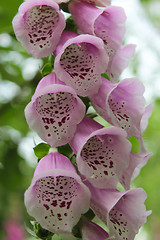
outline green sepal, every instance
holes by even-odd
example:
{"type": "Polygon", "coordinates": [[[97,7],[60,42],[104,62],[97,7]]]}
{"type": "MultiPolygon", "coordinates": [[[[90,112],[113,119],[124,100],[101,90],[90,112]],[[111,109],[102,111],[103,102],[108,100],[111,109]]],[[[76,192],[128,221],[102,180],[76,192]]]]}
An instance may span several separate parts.
{"type": "Polygon", "coordinates": [[[51,74],[53,70],[53,66],[52,63],[48,62],[50,63],[46,63],[43,67],[41,71],[42,73],[43,78],[44,77],[50,74],[50,72],[51,74]]]}
{"type": "Polygon", "coordinates": [[[53,69],[54,67],[55,58],[53,54],[52,53],[49,57],[49,62],[51,63],[52,67],[53,69]]]}
{"type": "Polygon", "coordinates": [[[91,105],[90,99],[88,97],[84,97],[80,96],[78,97],[82,100],[86,107],[86,113],[88,109],[91,105]]]}
{"type": "Polygon", "coordinates": [[[70,31],[77,33],[77,26],[74,21],[71,15],[70,17],[68,17],[66,21],[66,25],[65,30],[70,31]]]}
{"type": "Polygon", "coordinates": [[[39,160],[49,153],[50,145],[45,143],[41,143],[39,144],[33,148],[34,152],[36,156],[39,160]]]}
{"type": "Polygon", "coordinates": [[[47,230],[42,228],[40,224],[37,222],[35,222],[34,225],[34,231],[37,237],[41,238],[39,239],[48,240],[52,240],[52,236],[55,234],[47,230]]]}
{"type": "Polygon", "coordinates": [[[62,3],[60,4],[60,8],[65,12],[70,13],[68,6],[69,2],[65,3],[62,3]]]}
{"type": "Polygon", "coordinates": [[[37,237],[34,231],[29,227],[25,224],[27,223],[24,223],[24,227],[25,229],[30,235],[36,239],[39,239],[38,235],[37,237]]]}
{"type": "Polygon", "coordinates": [[[92,119],[98,116],[96,113],[90,113],[86,115],[88,117],[92,119]]]}
{"type": "Polygon", "coordinates": [[[92,209],[90,209],[84,214],[83,214],[87,219],[91,221],[95,216],[94,211],[93,213],[92,209]]]}
{"type": "Polygon", "coordinates": [[[100,75],[108,80],[110,80],[110,78],[107,73],[103,73],[100,75]]]}
{"type": "Polygon", "coordinates": [[[81,229],[82,219],[80,219],[78,223],[72,228],[72,233],[74,237],[82,239],[81,229]]]}
{"type": "Polygon", "coordinates": [[[61,146],[57,147],[59,153],[69,158],[72,153],[72,150],[69,144],[68,144],[61,146]]]}

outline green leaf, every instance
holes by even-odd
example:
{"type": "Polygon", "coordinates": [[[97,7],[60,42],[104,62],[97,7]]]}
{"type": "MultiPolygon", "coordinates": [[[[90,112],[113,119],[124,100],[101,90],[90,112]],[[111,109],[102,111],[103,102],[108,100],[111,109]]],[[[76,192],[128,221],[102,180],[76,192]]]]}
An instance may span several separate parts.
{"type": "Polygon", "coordinates": [[[33,149],[36,156],[37,157],[39,158],[37,159],[41,159],[42,158],[49,153],[50,145],[45,143],[41,143],[39,144],[35,147],[33,149]]]}
{"type": "Polygon", "coordinates": [[[47,63],[43,66],[42,70],[42,74],[44,78],[45,76],[50,74],[50,72],[51,74],[53,70],[53,66],[52,63],[47,63]]]}
{"type": "Polygon", "coordinates": [[[108,80],[110,80],[110,78],[107,73],[103,73],[100,75],[108,80]]]}
{"type": "Polygon", "coordinates": [[[60,146],[57,148],[59,153],[64,155],[65,156],[69,158],[72,153],[72,150],[70,146],[68,145],[70,144],[65,144],[67,145],[60,146]]]}

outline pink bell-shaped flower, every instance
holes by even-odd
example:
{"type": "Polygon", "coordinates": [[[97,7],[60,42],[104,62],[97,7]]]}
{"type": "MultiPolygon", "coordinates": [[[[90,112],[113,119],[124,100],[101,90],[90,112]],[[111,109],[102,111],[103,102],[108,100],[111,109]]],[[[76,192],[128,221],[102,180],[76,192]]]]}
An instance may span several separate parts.
{"type": "Polygon", "coordinates": [[[41,159],[36,168],[30,187],[26,190],[25,195],[25,203],[28,213],[36,219],[40,223],[43,228],[48,230],[54,233],[59,234],[72,231],[73,226],[77,224],[82,214],[88,211],[90,202],[90,193],[87,187],[83,184],[74,167],[70,160],[64,156],[56,152],[47,155],[41,159]]]}
{"type": "Polygon", "coordinates": [[[76,23],[80,31],[83,33],[94,35],[101,38],[104,42],[106,50],[111,59],[114,56],[118,48],[121,46],[125,32],[125,26],[126,16],[124,11],[123,8],[115,6],[110,6],[104,9],[105,8],[97,8],[90,4],[83,1],[72,1],[69,6],[69,8],[74,20],[76,23]]]}
{"type": "Polygon", "coordinates": [[[99,114],[107,121],[111,124],[115,126],[121,127],[123,129],[127,132],[128,137],[134,136],[140,139],[142,133],[145,129],[147,125],[148,119],[151,113],[152,109],[151,105],[145,107],[145,100],[143,96],[144,91],[144,87],[142,83],[136,78],[132,78],[126,79],[116,84],[113,83],[104,78],[103,77],[101,87],[99,88],[99,92],[95,95],[91,96],[90,98],[94,107],[99,114]]]}
{"type": "Polygon", "coordinates": [[[93,222],[90,221],[84,217],[82,217],[81,227],[82,239],[85,240],[107,240],[107,239],[109,240],[109,236],[107,232],[102,228],[98,225],[93,222]]]}
{"type": "Polygon", "coordinates": [[[27,106],[25,110],[25,114],[27,122],[30,128],[34,130],[38,133],[41,138],[53,147],[55,147],[66,144],[71,140],[76,130],[77,125],[83,118],[85,114],[85,106],[81,100],[76,94],[74,90],[71,87],[67,86],[57,78],[55,73],[51,73],[42,79],[38,85],[30,103],[27,106]]]}
{"type": "Polygon", "coordinates": [[[61,40],[56,50],[55,65],[54,63],[55,72],[59,78],[76,91],[78,95],[83,96],[89,96],[97,92],[100,86],[101,82],[101,73],[105,72],[107,67],[109,58],[104,48],[103,41],[98,37],[86,34],[76,35],[78,34],[67,31],[66,30],[62,35],[61,40]]]}
{"type": "Polygon", "coordinates": [[[79,171],[84,177],[86,179],[97,188],[116,188],[118,182],[121,178],[123,174],[124,169],[128,167],[129,163],[130,154],[131,148],[131,144],[126,138],[126,132],[120,128],[114,127],[104,127],[93,120],[89,118],[85,117],[79,125],[77,126],[77,130],[72,140],[69,144],[73,150],[77,155],[76,159],[79,171]]]}
{"type": "Polygon", "coordinates": [[[126,239],[130,240],[134,240],[135,235],[138,233],[140,227],[146,222],[147,216],[151,214],[151,211],[146,211],[146,207],[145,207],[144,203],[146,199],[146,194],[144,190],[140,188],[136,189],[132,189],[126,192],[120,192],[116,190],[99,189],[95,188],[90,184],[86,182],[86,184],[90,190],[91,194],[91,207],[94,212],[107,226],[109,230],[109,235],[110,239],[122,240],[126,239]]]}
{"type": "MultiPolygon", "coordinates": [[[[109,6],[111,4],[111,0],[83,0],[83,1],[95,6],[102,6],[100,7],[109,6]]],[[[68,0],[53,0],[57,3],[59,4],[62,3],[66,3],[70,1],[68,0]]],[[[80,0],[71,0],[74,1],[82,1],[80,0]]]]}
{"type": "Polygon", "coordinates": [[[138,175],[140,171],[147,162],[148,160],[152,155],[152,153],[141,154],[131,153],[130,156],[130,160],[128,168],[124,170],[122,177],[120,180],[120,182],[123,186],[126,189],[124,190],[128,190],[130,189],[130,185],[131,181],[135,179],[138,175]]]}
{"type": "Polygon", "coordinates": [[[119,78],[123,70],[128,66],[130,59],[133,55],[135,51],[135,47],[137,47],[133,44],[129,44],[127,45],[123,45],[118,49],[116,53],[111,60],[108,65],[106,72],[109,77],[111,82],[118,82],[119,80],[119,78]]]}
{"type": "Polygon", "coordinates": [[[47,57],[55,50],[61,36],[61,34],[65,27],[65,19],[63,14],[62,14],[58,4],[51,0],[26,0],[20,5],[18,14],[14,17],[13,22],[12,21],[15,34],[17,38],[26,49],[33,57],[38,58],[47,57]]]}

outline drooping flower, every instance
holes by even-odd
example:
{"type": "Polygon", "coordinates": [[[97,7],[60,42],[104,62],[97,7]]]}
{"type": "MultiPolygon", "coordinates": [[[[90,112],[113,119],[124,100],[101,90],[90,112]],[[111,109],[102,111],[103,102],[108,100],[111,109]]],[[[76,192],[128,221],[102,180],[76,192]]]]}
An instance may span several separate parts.
{"type": "Polygon", "coordinates": [[[93,222],[90,221],[84,217],[82,217],[81,229],[82,237],[83,240],[105,240],[109,239],[109,236],[107,232],[102,228],[98,225],[93,222]]]}
{"type": "Polygon", "coordinates": [[[23,227],[23,225],[22,225],[14,219],[11,219],[4,222],[4,228],[6,233],[6,237],[2,239],[5,240],[24,240],[26,236],[25,235],[25,231],[23,227]]]}
{"type": "Polygon", "coordinates": [[[30,187],[26,190],[25,195],[25,203],[28,213],[36,219],[40,223],[43,228],[48,230],[54,233],[59,234],[66,232],[71,232],[74,225],[76,225],[80,218],[82,214],[88,211],[90,202],[90,193],[88,189],[82,182],[70,160],[64,156],[56,152],[47,155],[41,159],[36,168],[30,187]]]}
{"type": "Polygon", "coordinates": [[[101,82],[101,73],[105,72],[108,64],[108,56],[104,48],[103,42],[100,38],[86,34],[77,35],[77,34],[67,31],[62,34],[61,40],[57,48],[56,52],[57,56],[55,58],[55,65],[54,63],[55,72],[59,78],[63,81],[69,86],[70,86],[76,91],[78,95],[83,96],[88,96],[93,94],[97,92],[100,86],[101,82]]]}
{"type": "Polygon", "coordinates": [[[38,133],[41,138],[53,147],[56,147],[68,143],[72,138],[75,132],[77,124],[82,120],[85,114],[85,106],[81,100],[76,94],[74,90],[70,87],[66,85],[58,79],[55,73],[51,73],[42,79],[38,85],[30,103],[27,106],[25,110],[25,114],[27,122],[30,128],[34,130],[38,133]]]}
{"type": "Polygon", "coordinates": [[[122,43],[125,31],[125,26],[126,16],[124,11],[123,8],[115,6],[110,6],[104,9],[105,8],[97,8],[90,4],[83,1],[72,1],[69,6],[73,18],[81,32],[89,34],[94,35],[101,38],[104,42],[106,50],[111,59],[114,56],[117,50],[120,46],[122,43]]]}
{"type": "MultiPolygon", "coordinates": [[[[99,6],[103,6],[101,7],[107,6],[111,4],[111,0],[83,0],[83,1],[88,3],[92,5],[99,6]]],[[[62,3],[66,3],[70,1],[68,0],[53,0],[59,4],[62,3]]],[[[78,0],[71,0],[74,1],[80,1],[78,0]]]]}
{"type": "Polygon", "coordinates": [[[128,190],[130,189],[130,185],[131,181],[135,179],[138,175],[142,167],[146,164],[148,160],[152,155],[152,153],[141,154],[131,153],[130,156],[130,160],[128,168],[124,170],[122,177],[120,180],[120,182],[124,187],[127,191],[128,190]]]}
{"type": "Polygon", "coordinates": [[[126,192],[120,192],[116,190],[112,190],[98,189],[94,188],[91,184],[87,183],[91,193],[91,207],[94,212],[107,226],[109,230],[109,235],[110,239],[122,240],[126,239],[133,240],[135,236],[138,232],[140,227],[146,222],[147,216],[151,214],[151,211],[146,211],[146,207],[145,207],[144,203],[146,199],[146,194],[144,190],[140,188],[138,189],[132,189],[126,192]]]}
{"type": "Polygon", "coordinates": [[[61,34],[65,27],[65,18],[61,12],[58,4],[51,0],[27,0],[20,5],[18,14],[14,17],[13,22],[13,26],[16,37],[31,55],[36,58],[46,57],[50,55],[55,49],[59,41],[61,34]]]}
{"type": "Polygon", "coordinates": [[[100,6],[104,7],[105,6],[109,6],[111,4],[111,0],[83,0],[88,3],[96,6],[100,6]]]}
{"type": "Polygon", "coordinates": [[[116,53],[113,57],[111,61],[109,63],[106,72],[110,78],[110,81],[113,82],[118,82],[120,75],[122,72],[128,65],[130,59],[133,55],[135,51],[135,47],[137,47],[133,44],[129,44],[127,45],[123,45],[118,49],[116,53]]]}
{"type": "Polygon", "coordinates": [[[144,87],[142,83],[138,79],[134,78],[129,78],[122,81],[116,84],[113,83],[104,78],[103,77],[101,87],[99,88],[99,92],[95,95],[91,96],[91,100],[94,107],[99,114],[107,121],[115,126],[123,128],[127,133],[128,137],[134,136],[140,139],[142,133],[146,127],[147,122],[149,117],[151,113],[151,105],[145,107],[145,100],[143,96],[144,91],[144,87]],[[143,130],[142,125],[145,125],[143,130]]]}
{"type": "Polygon", "coordinates": [[[118,182],[121,178],[123,174],[124,169],[128,167],[130,155],[131,146],[130,142],[126,138],[126,132],[120,128],[114,127],[104,127],[93,120],[89,118],[85,117],[82,121],[78,126],[75,134],[72,140],[69,144],[73,150],[77,155],[76,159],[79,171],[84,177],[86,179],[96,187],[101,188],[116,188],[118,182]]]}

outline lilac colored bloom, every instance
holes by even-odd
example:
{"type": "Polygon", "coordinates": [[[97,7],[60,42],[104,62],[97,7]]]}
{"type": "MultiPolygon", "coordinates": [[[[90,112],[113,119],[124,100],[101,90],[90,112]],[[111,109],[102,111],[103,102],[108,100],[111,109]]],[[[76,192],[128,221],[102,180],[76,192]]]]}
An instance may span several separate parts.
{"type": "Polygon", "coordinates": [[[61,12],[58,4],[51,0],[27,0],[20,5],[18,14],[14,17],[13,22],[13,27],[17,38],[26,49],[32,56],[37,58],[46,57],[50,55],[55,49],[59,41],[61,34],[65,27],[65,18],[61,12]]]}
{"type": "Polygon", "coordinates": [[[91,100],[94,107],[99,114],[107,121],[115,126],[123,128],[127,133],[128,137],[134,136],[140,139],[143,132],[147,125],[148,118],[151,113],[151,105],[145,107],[145,100],[143,96],[144,91],[144,87],[142,83],[136,78],[132,78],[126,79],[117,84],[111,82],[104,78],[103,78],[101,87],[99,88],[99,92],[95,95],[91,96],[91,100]]]}
{"type": "Polygon", "coordinates": [[[81,100],[76,94],[74,90],[71,87],[67,86],[56,77],[55,73],[51,73],[42,79],[38,85],[30,103],[27,106],[25,110],[25,114],[27,122],[30,128],[34,130],[38,133],[41,138],[53,147],[56,147],[68,143],[72,138],[74,134],[76,129],[76,125],[82,120],[85,114],[85,106],[81,100]]]}
{"type": "Polygon", "coordinates": [[[114,127],[104,127],[93,120],[89,118],[84,118],[81,123],[77,126],[77,130],[72,140],[69,144],[73,150],[77,155],[76,159],[79,171],[86,179],[96,187],[101,188],[116,188],[118,182],[121,178],[123,174],[124,169],[128,167],[130,154],[131,146],[130,142],[126,138],[126,132],[120,128],[114,127]]]}
{"type": "Polygon", "coordinates": [[[25,232],[23,226],[15,220],[9,220],[4,223],[4,228],[6,232],[7,235],[6,236],[3,240],[24,240],[25,238],[25,232]]]}
{"type": "Polygon", "coordinates": [[[128,190],[130,189],[130,185],[131,181],[135,179],[138,175],[142,167],[146,164],[148,160],[152,155],[152,153],[145,154],[141,154],[131,153],[130,156],[130,160],[128,168],[124,170],[122,177],[120,180],[121,184],[123,185],[126,190],[128,190]]]}
{"type": "MultiPolygon", "coordinates": [[[[105,6],[109,6],[111,4],[111,0],[83,0],[83,1],[96,6],[100,6],[104,7],[105,6]]],[[[74,0],[72,1],[76,1],[78,0],[74,0]]]]}
{"type": "Polygon", "coordinates": [[[94,212],[107,226],[109,230],[109,235],[111,239],[122,240],[126,239],[133,240],[136,234],[138,233],[139,229],[146,221],[147,216],[151,214],[151,211],[146,211],[146,207],[145,207],[144,203],[146,199],[146,194],[144,190],[139,188],[140,189],[133,189],[126,192],[120,192],[116,190],[112,190],[98,189],[94,188],[91,184],[87,183],[91,193],[91,207],[94,212]]]}
{"type": "MultiPolygon", "coordinates": [[[[111,4],[111,0],[82,0],[90,4],[97,6],[104,6],[102,7],[107,6],[111,4]]],[[[53,0],[59,4],[63,2],[65,2],[65,3],[70,1],[68,0],[53,0]]],[[[71,0],[74,1],[80,1],[78,0],[71,0]]]]}
{"type": "Polygon", "coordinates": [[[57,48],[56,53],[57,55],[55,59],[55,66],[54,64],[55,71],[58,77],[68,85],[72,87],[76,91],[78,95],[83,96],[88,96],[93,94],[97,92],[100,86],[101,82],[101,73],[105,72],[106,68],[108,64],[108,56],[104,48],[103,42],[100,38],[86,34],[77,35],[77,34],[67,31],[62,34],[61,40],[57,48]]]}
{"type": "Polygon", "coordinates": [[[122,72],[128,65],[130,59],[133,55],[134,54],[136,45],[132,44],[128,44],[130,45],[122,45],[117,51],[115,55],[111,61],[109,62],[108,67],[106,71],[109,77],[111,82],[118,82],[119,78],[119,77],[122,72]]]}
{"type": "Polygon", "coordinates": [[[100,9],[82,1],[76,2],[78,1],[72,1],[69,6],[73,18],[81,32],[89,34],[94,35],[101,38],[104,42],[106,50],[110,57],[113,57],[118,49],[122,43],[125,31],[125,26],[126,16],[124,11],[123,8],[115,6],[110,6],[104,9],[100,9]]]}
{"type": "Polygon", "coordinates": [[[83,184],[74,167],[70,160],[64,156],[56,152],[47,155],[41,159],[36,168],[30,187],[26,190],[25,195],[25,203],[28,213],[36,219],[40,223],[43,228],[48,230],[54,233],[59,234],[66,232],[71,232],[74,225],[76,225],[80,218],[82,214],[86,212],[89,208],[90,200],[90,193],[87,187],[83,184]]]}
{"type": "Polygon", "coordinates": [[[102,228],[98,225],[90,221],[84,217],[83,216],[81,225],[82,239],[85,240],[105,240],[109,239],[109,236],[107,232],[102,228]]]}

